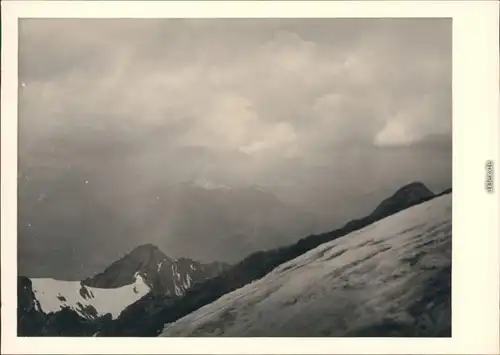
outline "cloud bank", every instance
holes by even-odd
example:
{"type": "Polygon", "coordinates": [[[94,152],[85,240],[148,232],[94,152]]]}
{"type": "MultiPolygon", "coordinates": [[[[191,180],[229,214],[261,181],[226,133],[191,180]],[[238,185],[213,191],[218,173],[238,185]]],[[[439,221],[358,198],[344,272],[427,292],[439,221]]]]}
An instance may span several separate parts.
{"type": "MultiPolygon", "coordinates": [[[[100,206],[118,219],[127,214],[130,204],[142,205],[150,192],[180,181],[202,179],[231,184],[253,184],[265,186],[282,198],[298,204],[304,209],[334,214],[341,203],[346,205],[337,214],[346,218],[360,212],[388,191],[408,181],[422,180],[436,190],[451,185],[451,135],[452,131],[451,94],[451,20],[443,19],[188,19],[132,20],[24,19],[20,21],[19,74],[19,130],[21,218],[24,224],[39,212],[39,203],[52,212],[53,224],[62,210],[68,213],[68,230],[84,224],[88,234],[104,234],[88,221],[84,223],[78,212],[85,199],[96,208],[100,206]]],[[[38,233],[40,240],[47,240],[51,223],[45,222],[47,227],[38,233]]]]}

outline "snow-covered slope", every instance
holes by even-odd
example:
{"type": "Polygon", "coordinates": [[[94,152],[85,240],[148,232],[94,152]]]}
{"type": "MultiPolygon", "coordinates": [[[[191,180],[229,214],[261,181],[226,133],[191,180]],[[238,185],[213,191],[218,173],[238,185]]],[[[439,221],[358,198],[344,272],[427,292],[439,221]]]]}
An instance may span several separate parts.
{"type": "Polygon", "coordinates": [[[312,250],[291,261],[281,265],[263,278],[228,294],[171,324],[166,325],[162,336],[441,336],[449,336],[451,331],[451,218],[452,198],[450,193],[403,211],[312,250]]]}
{"type": "Polygon", "coordinates": [[[135,282],[118,288],[98,288],[86,286],[78,281],[63,281],[46,278],[35,278],[31,279],[33,291],[41,309],[36,309],[45,313],[56,312],[65,307],[72,309],[84,318],[91,319],[110,313],[113,319],[118,317],[122,310],[142,297],[151,290],[140,275],[136,275],[135,282]]]}

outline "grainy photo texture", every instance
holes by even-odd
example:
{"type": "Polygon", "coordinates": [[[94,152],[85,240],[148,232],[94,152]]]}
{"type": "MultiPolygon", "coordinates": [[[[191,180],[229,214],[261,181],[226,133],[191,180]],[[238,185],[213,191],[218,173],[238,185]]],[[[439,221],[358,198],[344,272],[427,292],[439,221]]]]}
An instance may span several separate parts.
{"type": "Polygon", "coordinates": [[[452,19],[382,18],[270,19],[20,19],[19,26],[18,297],[18,336],[147,337],[207,336],[241,337],[451,337],[452,142],[452,19]]]}

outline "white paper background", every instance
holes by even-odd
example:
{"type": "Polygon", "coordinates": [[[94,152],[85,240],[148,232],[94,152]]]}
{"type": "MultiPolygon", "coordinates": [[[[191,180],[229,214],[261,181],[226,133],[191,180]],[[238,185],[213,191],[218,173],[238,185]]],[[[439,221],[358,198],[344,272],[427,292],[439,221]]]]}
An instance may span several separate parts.
{"type": "Polygon", "coordinates": [[[294,2],[194,1],[170,2],[70,1],[45,2],[3,1],[2,8],[1,177],[1,243],[2,353],[72,354],[76,353],[115,354],[188,354],[353,354],[370,353],[391,354],[395,353],[438,354],[499,354],[499,292],[500,288],[499,257],[499,205],[498,186],[499,82],[498,3],[494,1],[424,1],[294,2]],[[453,257],[452,274],[453,335],[451,339],[415,339],[393,338],[368,339],[352,338],[236,338],[229,339],[179,338],[16,338],[17,248],[16,244],[17,144],[17,20],[24,17],[74,18],[91,17],[107,18],[134,17],[150,18],[169,17],[302,17],[453,17],[453,257]],[[484,185],[486,171],[484,165],[487,159],[495,160],[494,194],[487,194],[484,185]]]}

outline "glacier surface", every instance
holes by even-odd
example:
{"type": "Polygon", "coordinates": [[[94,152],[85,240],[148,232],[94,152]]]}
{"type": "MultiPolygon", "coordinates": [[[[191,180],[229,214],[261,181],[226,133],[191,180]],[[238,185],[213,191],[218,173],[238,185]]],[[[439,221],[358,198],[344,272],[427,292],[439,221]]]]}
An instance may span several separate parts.
{"type": "Polygon", "coordinates": [[[357,231],[322,245],[278,267],[264,277],[226,295],[171,324],[166,324],[161,336],[287,336],[291,337],[310,336],[451,336],[451,275],[452,197],[450,193],[400,212],[357,231]]]}

